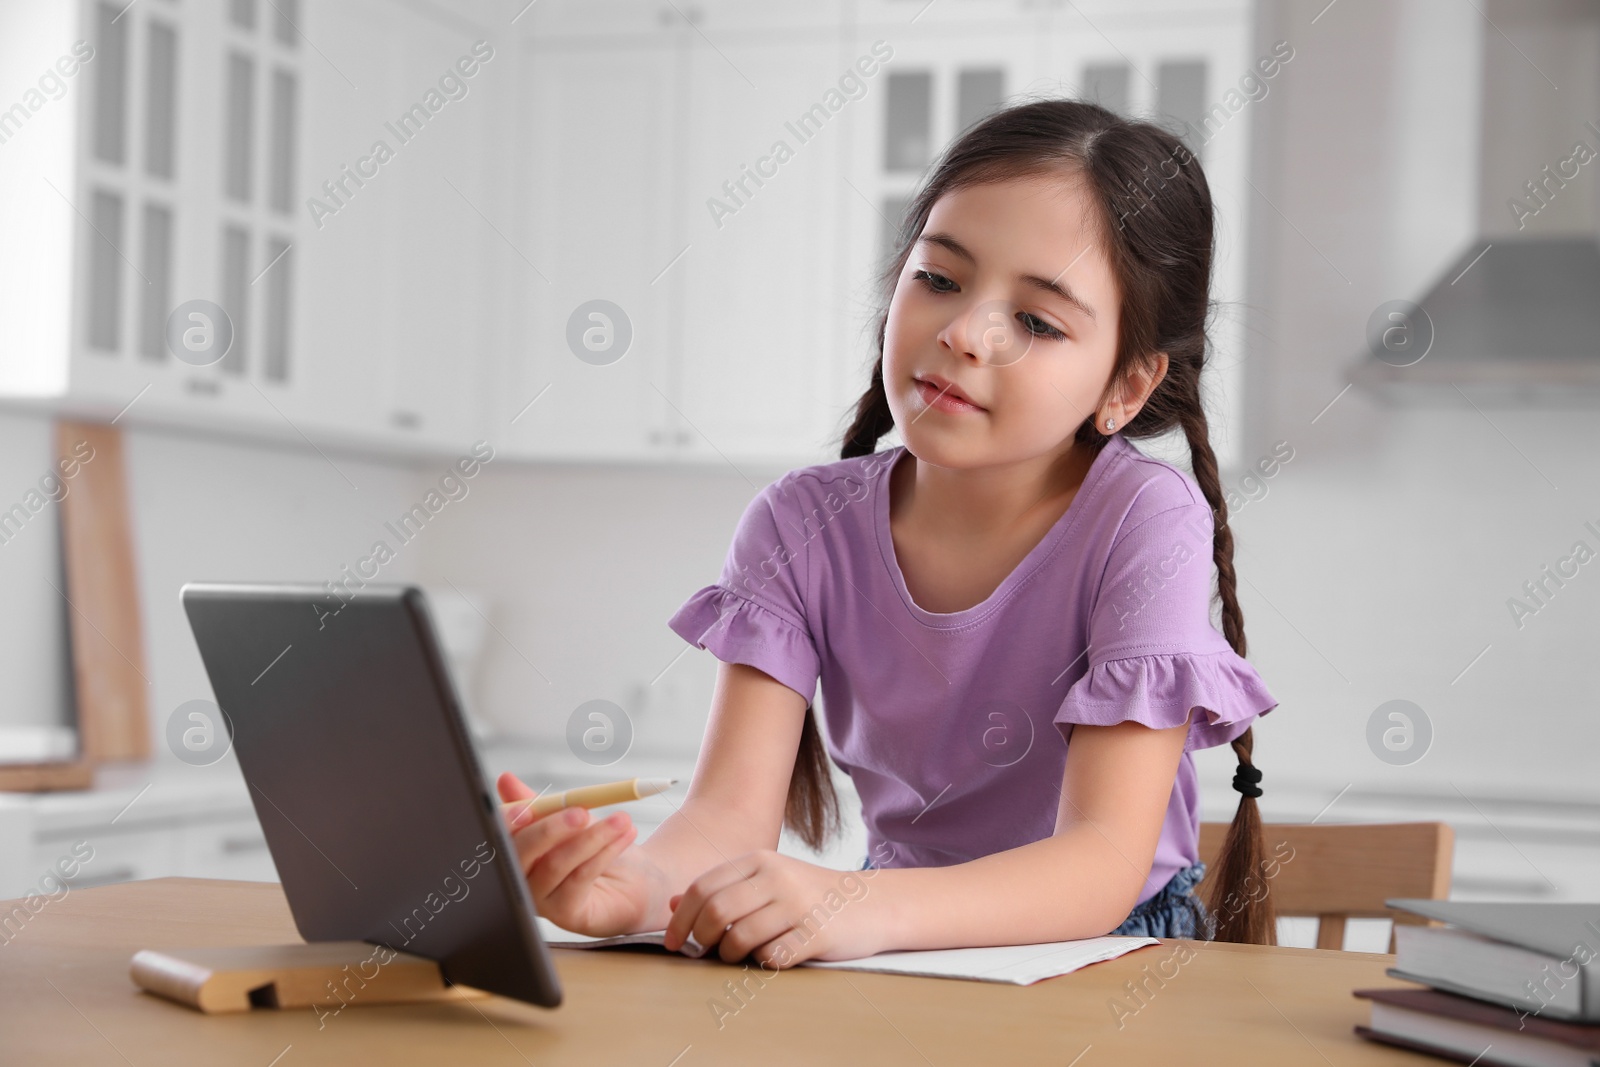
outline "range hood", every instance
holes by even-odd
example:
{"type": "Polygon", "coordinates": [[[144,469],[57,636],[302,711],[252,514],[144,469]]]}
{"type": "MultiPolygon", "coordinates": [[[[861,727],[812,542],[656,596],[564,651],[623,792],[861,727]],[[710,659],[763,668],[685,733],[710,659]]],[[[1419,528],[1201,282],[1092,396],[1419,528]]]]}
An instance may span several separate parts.
{"type": "MultiPolygon", "coordinates": [[[[1423,314],[1392,320],[1404,332],[1394,350],[1375,355],[1382,343],[1369,340],[1369,351],[1352,367],[1348,380],[1387,401],[1398,403],[1461,403],[1463,395],[1475,402],[1537,406],[1600,403],[1600,241],[1585,236],[1500,238],[1472,243],[1416,303],[1423,314]],[[1420,360],[1405,351],[1405,344],[1429,344],[1420,360]]],[[[1368,329],[1381,333],[1381,322],[1368,329]]]]}
{"type": "MultiPolygon", "coordinates": [[[[1528,407],[1600,405],[1600,127],[1592,108],[1600,87],[1600,2],[1590,0],[1477,0],[1427,14],[1445,43],[1406,60],[1390,87],[1394,150],[1382,159],[1377,177],[1392,210],[1417,224],[1391,228],[1397,240],[1428,241],[1453,232],[1460,252],[1421,292],[1394,292],[1396,299],[1372,312],[1347,378],[1387,403],[1466,406],[1466,402],[1528,407]]],[[[1421,248],[1389,246],[1396,265],[1410,275],[1421,248]]]]}

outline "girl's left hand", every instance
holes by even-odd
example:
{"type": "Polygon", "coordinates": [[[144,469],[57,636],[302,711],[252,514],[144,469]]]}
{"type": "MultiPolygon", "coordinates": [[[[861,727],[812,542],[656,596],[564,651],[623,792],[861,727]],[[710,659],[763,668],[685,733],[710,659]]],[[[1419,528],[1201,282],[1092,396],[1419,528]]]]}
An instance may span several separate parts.
{"type": "Polygon", "coordinates": [[[869,887],[861,872],[832,870],[764,849],[707,870],[690,884],[686,892],[668,900],[674,912],[665,930],[665,947],[676,952],[691,933],[701,946],[717,946],[720,959],[733,964],[752,954],[762,966],[788,967],[808,959],[836,960],[857,958],[880,951],[878,929],[865,901],[869,887]]]}

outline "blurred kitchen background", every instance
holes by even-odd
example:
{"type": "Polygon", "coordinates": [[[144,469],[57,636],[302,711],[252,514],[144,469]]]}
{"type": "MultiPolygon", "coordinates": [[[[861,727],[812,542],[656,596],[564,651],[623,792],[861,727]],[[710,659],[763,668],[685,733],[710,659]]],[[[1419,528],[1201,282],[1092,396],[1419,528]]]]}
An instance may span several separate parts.
{"type": "MultiPolygon", "coordinates": [[[[871,363],[878,271],[908,199],[940,150],[971,122],[1011,100],[1074,95],[1171,126],[1202,157],[1217,203],[1218,243],[1211,420],[1232,512],[1249,655],[1282,703],[1255,731],[1268,821],[1448,820],[1456,829],[1455,897],[1572,900],[1600,897],[1600,562],[1600,164],[1600,2],[1581,0],[836,0],[798,5],[739,0],[110,0],[0,2],[0,510],[0,758],[14,763],[71,758],[78,747],[58,502],[30,493],[54,470],[56,419],[107,424],[121,431],[150,755],[100,764],[91,790],[0,793],[0,897],[21,894],[77,839],[97,844],[76,885],[158,876],[275,877],[234,758],[194,767],[170,751],[167,725],[180,706],[212,695],[177,593],[188,579],[337,581],[479,441],[494,455],[382,568],[380,578],[427,587],[488,772],[514,769],[537,787],[693,769],[716,664],[665,626],[692,591],[716,580],[736,520],[757,490],[793,467],[830,460],[871,363]],[[611,701],[632,726],[625,756],[599,769],[567,749],[568,718],[589,700],[611,701]],[[191,300],[220,305],[236,335],[220,361],[179,357],[167,320],[191,300]]],[[[1232,817],[1229,752],[1197,753],[1208,821],[1232,817]]],[[[826,861],[859,866],[864,834],[852,821],[826,861]]],[[[1383,948],[1388,932],[1355,922],[1349,946],[1383,948]]],[[[647,829],[672,810],[661,798],[629,807],[647,829]]],[[[1146,451],[1186,464],[1171,442],[1141,442],[1146,451]]]]}

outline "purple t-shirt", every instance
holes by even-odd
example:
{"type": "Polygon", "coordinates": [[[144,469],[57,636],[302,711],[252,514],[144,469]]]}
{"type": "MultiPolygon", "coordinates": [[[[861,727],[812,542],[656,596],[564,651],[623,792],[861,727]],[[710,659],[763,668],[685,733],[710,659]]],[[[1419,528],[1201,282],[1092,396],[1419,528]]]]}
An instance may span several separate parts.
{"type": "Polygon", "coordinates": [[[861,799],[871,855],[878,867],[946,866],[1047,838],[1054,830],[1067,749],[1074,724],[1107,725],[1130,719],[1155,728],[1180,726],[1194,714],[1141,903],[1198,858],[1199,796],[1191,750],[1227,744],[1277,704],[1252,666],[1234,652],[1210,620],[1213,514],[1192,477],[1115,435],[1102,447],[1067,511],[985,601],[963,611],[939,614],[921,609],[908,593],[890,535],[889,470],[908,451],[901,445],[866,456],[792,470],[756,494],[739,522],[718,583],[696,591],[668,621],[674,632],[724,661],[755,666],[811,701],[821,680],[819,723],[831,757],[849,774],[861,799]]]}

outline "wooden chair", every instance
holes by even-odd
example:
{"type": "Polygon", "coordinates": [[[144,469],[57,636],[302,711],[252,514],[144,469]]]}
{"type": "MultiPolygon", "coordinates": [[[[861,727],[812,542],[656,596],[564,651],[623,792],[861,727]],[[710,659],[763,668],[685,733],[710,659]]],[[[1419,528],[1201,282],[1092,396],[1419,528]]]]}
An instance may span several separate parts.
{"type": "MultiPolygon", "coordinates": [[[[1396,897],[1446,899],[1449,893],[1454,843],[1453,828],[1444,822],[1378,824],[1263,824],[1264,859],[1278,859],[1277,875],[1268,884],[1279,917],[1317,917],[1319,949],[1342,949],[1347,919],[1355,917],[1388,918],[1399,924],[1438,925],[1418,916],[1385,908],[1384,899],[1396,897]]],[[[1207,875],[1193,891],[1207,901],[1228,823],[1202,823],[1199,844],[1200,857],[1207,865],[1207,875]]],[[[1396,951],[1392,932],[1388,952],[1396,951]]]]}

